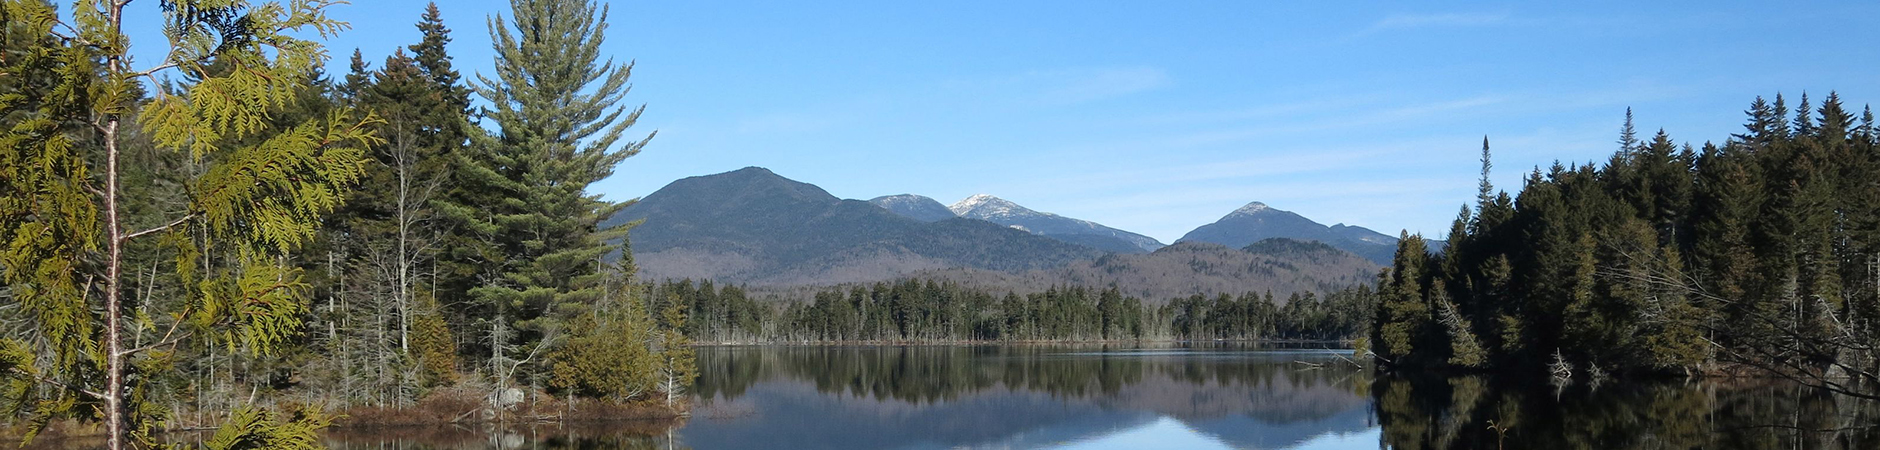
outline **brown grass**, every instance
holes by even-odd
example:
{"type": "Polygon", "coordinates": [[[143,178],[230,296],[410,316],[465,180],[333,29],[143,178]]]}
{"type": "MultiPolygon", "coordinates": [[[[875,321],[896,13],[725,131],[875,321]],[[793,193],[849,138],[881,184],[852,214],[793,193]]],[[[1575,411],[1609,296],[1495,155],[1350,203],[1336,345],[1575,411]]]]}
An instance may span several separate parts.
{"type": "Polygon", "coordinates": [[[674,408],[648,401],[620,403],[590,399],[569,399],[553,397],[537,392],[515,409],[498,414],[487,407],[481,391],[454,387],[436,390],[409,407],[355,407],[340,412],[344,416],[334,422],[334,428],[368,428],[429,426],[455,424],[569,422],[661,421],[669,421],[683,416],[684,405],[674,408]]]}

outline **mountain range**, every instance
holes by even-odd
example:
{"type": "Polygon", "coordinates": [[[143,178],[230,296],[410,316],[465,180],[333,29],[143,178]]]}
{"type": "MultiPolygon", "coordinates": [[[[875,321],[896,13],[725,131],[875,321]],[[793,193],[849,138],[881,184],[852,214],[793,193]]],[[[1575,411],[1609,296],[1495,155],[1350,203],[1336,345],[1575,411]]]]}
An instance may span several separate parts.
{"type": "Polygon", "coordinates": [[[752,167],[726,173],[680,179],[644,198],[603,223],[603,227],[643,220],[630,231],[631,248],[644,276],[650,279],[677,278],[708,278],[724,282],[770,285],[844,283],[882,280],[917,271],[950,267],[965,267],[997,271],[1019,271],[1059,266],[1072,261],[1102,256],[1101,250],[1054,240],[990,222],[958,218],[927,222],[908,218],[864,201],[838,199],[816,186],[787,179],[762,168],[752,167]]]}
{"type": "Polygon", "coordinates": [[[1398,239],[1357,226],[1324,226],[1298,215],[1255,202],[1191,232],[1169,247],[1153,238],[1087,221],[1034,210],[991,195],[974,195],[948,206],[916,194],[882,196],[866,201],[840,199],[814,185],[792,180],[755,166],[735,171],[675,180],[601,224],[605,227],[640,221],[630,232],[632,253],[645,279],[707,278],[727,283],[780,287],[879,281],[909,276],[932,277],[1016,291],[1051,285],[1116,285],[1148,299],[1208,292],[1327,290],[1371,280],[1378,268],[1389,261],[1398,239]]]}
{"type": "Polygon", "coordinates": [[[1036,211],[1006,200],[987,194],[973,195],[950,206],[944,206],[929,197],[912,194],[902,194],[874,198],[869,202],[896,214],[924,222],[931,222],[953,218],[964,218],[982,220],[1070,243],[1115,253],[1148,253],[1164,246],[1161,242],[1146,236],[1105,226],[1094,222],[1061,216],[1051,213],[1036,211]]]}

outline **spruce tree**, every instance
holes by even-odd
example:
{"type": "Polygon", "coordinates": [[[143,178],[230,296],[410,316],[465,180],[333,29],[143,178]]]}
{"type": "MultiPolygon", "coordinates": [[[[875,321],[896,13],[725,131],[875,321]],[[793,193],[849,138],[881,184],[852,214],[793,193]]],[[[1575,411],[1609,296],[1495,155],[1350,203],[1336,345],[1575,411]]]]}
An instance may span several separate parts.
{"type": "Polygon", "coordinates": [[[626,94],[632,65],[600,60],[599,48],[605,37],[607,9],[587,0],[512,1],[513,16],[507,21],[501,15],[488,22],[497,60],[492,76],[479,75],[474,91],[491,103],[482,114],[501,130],[495,134],[475,136],[467,180],[479,197],[455,200],[489,199],[488,203],[460,203],[444,208],[469,230],[483,234],[505,258],[495,262],[498,271],[470,291],[471,296],[493,309],[501,325],[520,331],[509,343],[530,349],[527,354],[553,344],[564,319],[583,312],[602,292],[600,260],[614,249],[607,241],[620,237],[623,230],[601,230],[598,224],[625,206],[586,192],[588,185],[611,175],[616,164],[640,151],[649,138],[621,143],[622,134],[635,123],[643,109],[617,106],[626,94]]]}
{"type": "Polygon", "coordinates": [[[1429,258],[1422,236],[1403,233],[1392,266],[1380,281],[1379,292],[1381,299],[1372,333],[1371,344],[1375,352],[1391,365],[1408,366],[1424,363],[1418,358],[1428,358],[1427,353],[1434,351],[1431,344],[1447,344],[1442,340],[1431,343],[1432,311],[1424,296],[1424,286],[1429,258]]]}
{"type": "Polygon", "coordinates": [[[1725,331],[1718,339],[1728,342],[1738,342],[1745,335],[1767,335],[1766,324],[1753,318],[1769,313],[1767,303],[1760,297],[1751,295],[1754,283],[1755,256],[1751,242],[1751,226],[1762,203],[1758,168],[1751,159],[1749,144],[1732,142],[1721,147],[1707,144],[1698,158],[1698,168],[1693,197],[1692,233],[1694,242],[1689,259],[1694,277],[1710,295],[1728,302],[1718,302],[1702,296],[1697,300],[1706,312],[1703,320],[1710,328],[1725,331]],[[1729,327],[1720,327],[1720,323],[1735,324],[1729,327]]]}

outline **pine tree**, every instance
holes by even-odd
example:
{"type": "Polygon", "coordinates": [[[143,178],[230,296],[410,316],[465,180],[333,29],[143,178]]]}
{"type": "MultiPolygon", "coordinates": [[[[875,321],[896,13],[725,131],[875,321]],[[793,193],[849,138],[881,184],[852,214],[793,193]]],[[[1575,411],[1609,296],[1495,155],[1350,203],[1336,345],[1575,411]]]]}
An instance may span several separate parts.
{"type": "Polygon", "coordinates": [[[1429,291],[1430,302],[1437,306],[1437,317],[1449,344],[1448,350],[1449,356],[1445,362],[1449,365],[1466,368],[1480,368],[1486,365],[1488,357],[1486,350],[1481,346],[1474,333],[1473,327],[1450,298],[1441,280],[1436,280],[1429,291]]]}
{"type": "MultiPolygon", "coordinates": [[[[649,345],[665,335],[659,335],[645,302],[639,295],[641,291],[632,281],[632,273],[610,266],[602,304],[584,314],[579,315],[569,321],[569,339],[550,354],[552,377],[548,384],[571,394],[620,401],[628,401],[652,391],[658,383],[656,361],[649,345]]],[[[667,309],[682,308],[682,302],[674,302],[667,309]]]]}
{"type": "Polygon", "coordinates": [[[1757,171],[1746,144],[1733,142],[1721,147],[1707,144],[1699,159],[1693,198],[1693,241],[1690,265],[1700,286],[1711,295],[1699,299],[1710,329],[1721,329],[1730,333],[1719,338],[1732,342],[1740,341],[1740,335],[1768,335],[1769,331],[1760,329],[1765,323],[1752,319],[1768,313],[1761,298],[1750,295],[1754,279],[1755,256],[1751,244],[1751,225],[1762,202],[1757,171]],[[1717,305],[1707,298],[1713,297],[1730,301],[1717,305]],[[1718,321],[1735,325],[1722,328],[1718,321]]]}
{"type": "Polygon", "coordinates": [[[662,311],[660,319],[662,331],[658,340],[657,358],[659,362],[656,371],[658,389],[665,395],[665,404],[669,407],[677,406],[683,395],[690,391],[693,382],[697,375],[696,356],[689,339],[681,332],[687,320],[684,306],[679,302],[673,302],[662,311]]]}
{"type": "MultiPolygon", "coordinates": [[[[45,358],[32,358],[18,336],[0,340],[0,357],[17,394],[38,422],[68,414],[102,422],[110,449],[152,445],[166,410],[145,397],[181,348],[224,346],[263,356],[280,348],[298,331],[308,288],[298,270],[282,263],[284,256],[309,240],[322,216],[337,207],[362,170],[362,146],[374,140],[362,121],[338,111],[284,128],[269,126],[272,115],[295,101],[325,58],[318,43],[289,36],[299,30],[331,35],[346,25],[326,18],[321,3],[295,3],[291,9],[276,3],[178,1],[163,13],[171,51],[153,67],[132,68],[123,27],[125,2],[78,1],[70,18],[61,17],[49,4],[30,0],[4,2],[7,44],[28,43],[32,50],[19,59],[0,59],[0,72],[53,82],[0,95],[0,110],[12,124],[0,142],[0,190],[11,200],[0,203],[0,236],[10,240],[1,254],[9,299],[50,345],[45,358]],[[157,224],[130,223],[124,213],[132,207],[123,175],[123,138],[139,125],[158,147],[182,151],[207,170],[188,179],[191,195],[185,212],[157,224]],[[187,295],[176,310],[146,316],[137,298],[126,296],[126,248],[138,239],[159,239],[176,262],[174,278],[187,295]],[[136,111],[141,81],[151,73],[172,67],[187,77],[136,111]],[[169,328],[157,342],[131,348],[125,334],[154,326],[169,328]]],[[[314,433],[328,420],[317,412],[292,413],[284,422],[267,412],[237,411],[209,444],[226,448],[310,448],[318,445],[314,433]]]]}
{"type": "Polygon", "coordinates": [[[1632,188],[1635,192],[1630,196],[1637,202],[1633,206],[1656,229],[1661,243],[1680,242],[1688,232],[1684,227],[1688,222],[1686,215],[1689,209],[1692,183],[1691,164],[1665,131],[1661,129],[1641,150],[1637,164],[1639,173],[1632,188]]]}
{"type": "MultiPolygon", "coordinates": [[[[1492,162],[1488,137],[1484,135],[1482,146],[1481,159],[1480,157],[1481,167],[1480,180],[1478,186],[1478,210],[1485,208],[1493,199],[1494,188],[1490,180],[1490,174],[1492,166],[1492,162]]],[[[1630,113],[1628,108],[1628,119],[1630,113]]]]}
{"type": "Polygon", "coordinates": [[[1748,147],[1747,150],[1753,152],[1768,146],[1779,140],[1778,136],[1786,136],[1787,130],[1777,130],[1777,124],[1785,112],[1781,111],[1780,100],[1778,95],[1778,105],[1772,106],[1759,95],[1745,113],[1750,119],[1745,125],[1746,133],[1732,135],[1733,139],[1748,147]]]}
{"type": "Polygon", "coordinates": [[[1375,351],[1390,364],[1405,366],[1419,364],[1420,352],[1428,352],[1431,318],[1431,311],[1425,299],[1423,285],[1429,257],[1421,236],[1404,233],[1400,239],[1392,267],[1380,282],[1379,293],[1381,298],[1371,341],[1375,351]]]}
{"type": "Polygon", "coordinates": [[[446,179],[428,206],[440,220],[435,225],[437,251],[435,256],[437,295],[451,305],[443,311],[451,324],[460,331],[477,328],[468,318],[494,314],[492,311],[474,309],[475,302],[463,301],[490,264],[502,261],[501,255],[485,237],[494,229],[466,226],[488,222],[464,221],[458,219],[480,217],[478,206],[496,204],[498,192],[478,192],[492,174],[476,162],[467,146],[473,134],[480,132],[471,122],[470,88],[455,69],[446,47],[452,41],[451,30],[444,24],[435,3],[429,3],[416,26],[423,36],[420,42],[407,46],[411,62],[428,82],[417,90],[425,94],[417,108],[423,147],[433,149],[444,157],[446,179]]]}
{"type": "Polygon", "coordinates": [[[434,200],[441,200],[452,170],[451,163],[464,143],[462,127],[466,120],[462,102],[450,95],[455,86],[438,86],[413,58],[398,50],[373,75],[369,84],[359,87],[357,104],[384,119],[375,130],[385,142],[374,155],[376,163],[369,166],[361,198],[353,203],[355,223],[352,235],[368,251],[389,252],[390,277],[399,316],[399,349],[407,349],[413,290],[419,286],[419,271],[435,263],[441,239],[434,200]]]}
{"type": "Polygon", "coordinates": [[[607,10],[585,0],[513,1],[511,21],[498,17],[490,22],[490,32],[497,56],[494,78],[480,75],[474,90],[491,103],[482,113],[501,129],[495,136],[475,136],[465,180],[466,188],[494,201],[487,203],[461,203],[472,198],[455,198],[444,210],[467,229],[488,238],[503,257],[494,278],[485,278],[469,294],[495,310],[495,316],[512,323],[519,332],[513,343],[534,348],[552,345],[564,319],[578,315],[599,297],[601,276],[599,261],[614,249],[606,243],[623,231],[599,229],[599,223],[626,205],[604,201],[586,192],[587,185],[610,176],[616,164],[641,150],[647,140],[620,143],[623,132],[635,123],[644,107],[629,110],[616,106],[628,91],[627,82],[632,66],[599,61],[599,48],[604,39],[607,10]]]}
{"type": "Polygon", "coordinates": [[[1620,136],[1618,143],[1620,144],[1619,153],[1627,155],[1639,149],[1640,144],[1634,124],[1634,117],[1632,108],[1627,107],[1625,113],[1620,136]]]}

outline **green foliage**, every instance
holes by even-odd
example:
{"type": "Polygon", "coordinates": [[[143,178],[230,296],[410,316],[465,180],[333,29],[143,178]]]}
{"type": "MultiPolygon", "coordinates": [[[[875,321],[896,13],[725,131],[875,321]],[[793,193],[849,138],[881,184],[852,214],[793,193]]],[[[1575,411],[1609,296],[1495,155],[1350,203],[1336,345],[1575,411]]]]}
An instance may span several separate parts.
{"type": "Polygon", "coordinates": [[[690,339],[684,335],[683,331],[686,320],[686,308],[678,302],[670,302],[660,313],[659,321],[661,326],[658,353],[659,365],[656,370],[659,389],[666,394],[666,405],[671,406],[675,405],[682,394],[689,393],[698,374],[696,355],[690,339]]]}
{"type": "Polygon", "coordinates": [[[655,298],[677,303],[687,311],[685,333],[689,338],[712,342],[740,342],[865,341],[884,342],[1190,339],[1293,340],[1340,341],[1358,337],[1369,323],[1376,297],[1368,286],[1356,286],[1321,296],[1308,292],[1293,294],[1281,304],[1270,294],[1251,293],[1175,298],[1154,306],[1114,288],[1096,290],[1079,287],[1055,288],[1022,296],[1012,292],[1001,296],[984,290],[930,280],[906,279],[898,281],[828,288],[811,293],[812,300],[768,303],[756,302],[737,286],[714,287],[711,282],[664,282],[649,287],[655,298]]]}
{"type": "Polygon", "coordinates": [[[458,361],[453,335],[434,296],[428,290],[418,294],[414,305],[411,342],[412,353],[420,370],[421,381],[428,386],[448,385],[456,381],[458,361]]]}
{"type": "MultiPolygon", "coordinates": [[[[0,71],[8,74],[0,109],[10,126],[0,145],[0,187],[9,199],[0,205],[0,235],[8,236],[2,265],[10,302],[18,302],[19,319],[49,345],[38,358],[5,374],[40,384],[16,411],[40,423],[63,414],[105,422],[113,447],[146,444],[167,413],[155,403],[177,352],[220,346],[251,355],[267,355],[288,344],[304,317],[307,285],[282,259],[312,237],[321,218],[341,204],[349,185],[361,177],[363,146],[375,141],[364,120],[342,110],[282,127],[268,119],[291,104],[325,55],[318,42],[295,37],[306,32],[327,36],[346,26],[323,16],[327,2],[177,1],[166,6],[163,19],[171,50],[153,68],[129,68],[122,2],[75,1],[69,20],[41,1],[6,0],[4,49],[0,71]],[[126,294],[127,246],[149,261],[170,254],[177,265],[162,279],[179,299],[147,303],[126,294]],[[122,163],[131,145],[146,137],[158,148],[185,150],[198,172],[168,173],[122,163]],[[124,183],[182,179],[184,204],[172,210],[138,202],[152,197],[124,183]],[[141,81],[171,69],[184,78],[146,101],[141,81]],[[154,344],[131,348],[125,335],[157,329],[169,328],[154,344]],[[137,238],[161,238],[162,246],[131,246],[137,238]]],[[[238,434],[297,433],[290,425],[248,425],[238,434]]]]}
{"type": "MultiPolygon", "coordinates": [[[[60,43],[52,30],[59,19],[54,9],[43,1],[6,1],[1,11],[0,74],[6,90],[0,92],[0,116],[6,119],[5,135],[0,135],[0,242],[0,268],[8,303],[18,304],[21,314],[36,326],[50,361],[43,371],[64,382],[76,382],[97,369],[96,351],[99,325],[87,299],[93,289],[87,276],[97,267],[89,262],[102,250],[100,232],[103,212],[92,194],[96,172],[90,157],[94,144],[85,125],[98,83],[95,61],[82,49],[60,43]]],[[[34,370],[28,365],[13,365],[13,370],[34,370]]],[[[63,413],[67,408],[52,408],[44,413],[63,413]]],[[[43,404],[53,406],[63,402],[52,400],[43,404]]]]}
{"type": "Polygon", "coordinates": [[[1453,366],[1465,368],[1480,368],[1487,363],[1488,354],[1480,344],[1474,333],[1472,325],[1461,313],[1443,288],[1441,281],[1437,281],[1430,294],[1431,298],[1435,299],[1439,321],[1449,342],[1449,356],[1445,363],[1453,366]]]}
{"type": "MultiPolygon", "coordinates": [[[[1484,178],[1475,209],[1465,208],[1449,235],[1450,249],[1439,258],[1401,257],[1423,253],[1410,239],[1400,245],[1400,257],[1380,285],[1384,301],[1374,325],[1373,345],[1398,365],[1540,371],[1557,354],[1568,364],[1622,374],[1692,373],[1718,362],[1744,364],[1819,382],[1839,373],[1858,379],[1875,379],[1872,320],[1880,293],[1880,220],[1873,202],[1880,192],[1872,177],[1880,148],[1865,112],[1857,119],[1832,93],[1816,110],[1805,97],[1792,119],[1781,95],[1771,103],[1758,97],[1747,112],[1746,131],[1721,144],[1679,145],[1663,132],[1641,141],[1627,113],[1618,151],[1601,166],[1561,166],[1532,172],[1515,201],[1493,194],[1486,178],[1489,154],[1484,148],[1484,178]],[[1425,346],[1417,333],[1430,304],[1447,330],[1449,346],[1425,346]]],[[[1843,391],[1862,382],[1819,384],[1843,391]]]]}
{"type": "Polygon", "coordinates": [[[283,414],[260,409],[241,408],[232,412],[229,419],[202,446],[207,450],[308,450],[324,448],[319,435],[320,430],[330,425],[332,417],[324,415],[318,408],[290,407],[283,414]]]}
{"type": "Polygon", "coordinates": [[[1405,360],[1398,364],[1412,364],[1408,358],[1417,355],[1420,347],[1425,352],[1434,351],[1421,345],[1428,341],[1432,323],[1431,309],[1424,296],[1424,267],[1430,263],[1422,236],[1405,233],[1401,238],[1392,269],[1385,273],[1378,289],[1380,298],[1372,340],[1377,354],[1387,360],[1405,360]]]}
{"type": "Polygon", "coordinates": [[[587,185],[610,176],[617,163],[639,152],[647,140],[619,142],[624,131],[635,123],[641,111],[615,106],[626,94],[631,66],[599,61],[599,47],[605,37],[606,9],[584,0],[512,1],[513,20],[493,19],[490,32],[497,56],[494,78],[479,75],[475,91],[491,103],[483,115],[501,129],[495,136],[475,134],[459,179],[465,191],[439,208],[465,232],[478,234],[490,241],[497,272],[466,292],[521,330],[511,342],[525,346],[540,346],[562,328],[566,319],[582,313],[602,295],[599,259],[616,250],[606,242],[623,236],[624,228],[601,230],[599,223],[625,207],[586,193],[587,185]]]}
{"type": "Polygon", "coordinates": [[[579,395],[621,401],[634,400],[657,389],[656,368],[666,360],[654,356],[652,345],[664,338],[665,332],[658,329],[636,289],[615,289],[606,304],[569,321],[569,338],[550,355],[553,376],[549,381],[550,386],[579,395]]]}

